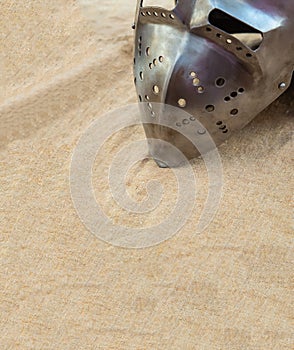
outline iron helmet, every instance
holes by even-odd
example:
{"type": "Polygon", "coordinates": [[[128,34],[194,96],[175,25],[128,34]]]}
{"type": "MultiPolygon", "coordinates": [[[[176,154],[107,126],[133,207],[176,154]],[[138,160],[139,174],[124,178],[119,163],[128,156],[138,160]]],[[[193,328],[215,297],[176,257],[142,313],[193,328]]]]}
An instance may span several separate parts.
{"type": "MultiPolygon", "coordinates": [[[[202,139],[205,147],[205,134],[209,134],[217,146],[227,140],[234,131],[242,128],[284,92],[290,86],[294,65],[294,0],[234,0],[179,0],[175,2],[175,7],[171,10],[156,6],[144,7],[144,0],[138,0],[134,27],[136,31],[135,38],[134,77],[145,131],[148,139],[160,139],[171,143],[178,148],[190,159],[199,156],[199,152],[188,139],[202,139]],[[166,113],[166,106],[178,107],[179,113],[166,113]],[[185,136],[184,128],[190,137],[185,136]],[[184,111],[190,118],[183,116],[184,111]]],[[[150,154],[156,159],[159,151],[150,141],[150,154]]],[[[209,141],[207,151],[212,146],[209,141]]],[[[162,151],[160,157],[165,157],[162,151]]]]}

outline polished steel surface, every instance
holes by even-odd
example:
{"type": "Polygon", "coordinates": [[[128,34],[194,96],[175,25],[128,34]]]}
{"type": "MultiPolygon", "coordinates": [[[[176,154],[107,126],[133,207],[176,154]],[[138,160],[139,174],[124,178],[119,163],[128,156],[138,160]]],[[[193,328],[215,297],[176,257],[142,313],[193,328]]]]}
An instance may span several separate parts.
{"type": "MultiPolygon", "coordinates": [[[[168,141],[177,146],[189,159],[200,154],[183,135],[181,130],[189,124],[189,133],[196,138],[201,138],[208,131],[217,146],[223,143],[234,131],[242,128],[286,90],[290,84],[294,67],[294,0],[288,0],[189,0],[178,0],[173,10],[156,7],[145,7],[143,0],[138,0],[134,27],[136,31],[135,40],[134,74],[136,87],[142,113],[142,120],[148,138],[157,138],[168,141]],[[181,114],[170,119],[171,129],[159,125],[161,118],[165,119],[164,114],[164,105],[172,105],[184,110],[192,116],[188,121],[181,120],[181,114]],[[193,122],[194,118],[202,124],[204,129],[194,130],[193,122]],[[152,107],[161,103],[163,108],[152,107]]],[[[158,151],[150,140],[149,145],[151,155],[156,159],[158,151]]]]}

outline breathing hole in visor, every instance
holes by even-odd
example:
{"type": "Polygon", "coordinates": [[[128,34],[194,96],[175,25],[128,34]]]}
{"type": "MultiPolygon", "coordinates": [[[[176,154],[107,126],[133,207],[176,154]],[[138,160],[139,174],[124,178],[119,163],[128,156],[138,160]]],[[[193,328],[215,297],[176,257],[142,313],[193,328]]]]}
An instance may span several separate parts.
{"type": "Polygon", "coordinates": [[[263,34],[258,30],[232,16],[218,9],[215,9],[210,12],[208,19],[210,24],[223,31],[230,34],[236,38],[242,43],[248,47],[253,50],[257,50],[260,46],[263,40],[263,34]]]}

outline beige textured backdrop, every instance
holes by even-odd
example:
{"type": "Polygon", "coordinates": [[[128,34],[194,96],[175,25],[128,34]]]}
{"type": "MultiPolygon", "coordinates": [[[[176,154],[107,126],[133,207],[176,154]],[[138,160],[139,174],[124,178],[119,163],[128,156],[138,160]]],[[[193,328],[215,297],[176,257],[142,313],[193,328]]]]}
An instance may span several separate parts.
{"type": "MultiPolygon", "coordinates": [[[[87,231],[77,216],[70,197],[69,172],[71,156],[77,141],[90,123],[105,112],[136,100],[132,80],[132,24],[135,1],[101,0],[98,7],[92,7],[91,1],[56,0],[44,1],[3,0],[0,6],[0,97],[1,219],[0,320],[1,324],[0,349],[185,349],[208,350],[220,349],[285,350],[294,348],[293,309],[293,235],[292,221],[293,163],[293,93],[288,92],[243,130],[233,136],[220,150],[224,168],[224,192],[220,208],[212,224],[201,234],[192,237],[207,190],[206,170],[201,160],[192,161],[192,165],[199,184],[197,202],[192,216],[177,235],[156,247],[143,250],[131,250],[116,248],[101,241],[87,231]]],[[[171,170],[159,170],[151,160],[136,165],[129,175],[128,189],[138,200],[146,194],[142,183],[151,178],[158,179],[167,189],[159,216],[168,212],[168,204],[174,197],[174,179],[171,170]]],[[[106,211],[115,219],[132,224],[132,218],[122,215],[109,199],[102,156],[94,171],[94,185],[106,211]]],[[[143,135],[142,128],[136,128],[110,140],[105,150],[111,155],[121,142],[143,135]]]]}

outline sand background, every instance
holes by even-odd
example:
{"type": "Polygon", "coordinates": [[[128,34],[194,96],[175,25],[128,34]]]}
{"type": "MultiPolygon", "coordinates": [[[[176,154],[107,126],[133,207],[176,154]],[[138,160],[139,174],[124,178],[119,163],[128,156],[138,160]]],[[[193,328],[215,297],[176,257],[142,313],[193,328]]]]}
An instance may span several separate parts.
{"type": "MultiPolygon", "coordinates": [[[[0,25],[0,97],[1,221],[0,318],[1,326],[0,349],[241,349],[268,350],[293,349],[293,237],[291,204],[293,188],[293,89],[280,98],[243,130],[235,134],[220,150],[223,165],[224,183],[222,202],[213,223],[200,235],[193,235],[207,192],[207,175],[203,162],[197,159],[191,163],[198,180],[197,200],[193,214],[180,232],[169,240],[153,248],[138,250],[117,248],[99,240],[83,226],[70,199],[69,172],[72,153],[79,138],[93,120],[111,110],[136,100],[132,74],[132,52],[133,34],[131,29],[136,1],[104,0],[95,3],[88,1],[5,1],[1,2],[0,25]]],[[[136,164],[128,176],[128,191],[137,199],[143,199],[147,191],[143,184],[151,178],[159,180],[167,190],[157,214],[159,219],[169,212],[169,205],[174,199],[175,181],[171,170],[161,170],[150,160],[136,164]]],[[[94,167],[94,186],[105,211],[114,219],[127,224],[143,224],[113,205],[106,182],[105,172],[108,162],[101,154],[94,167]]],[[[144,136],[142,128],[137,127],[115,136],[104,148],[109,157],[125,142],[144,136]]],[[[154,216],[142,217],[144,226],[153,223],[154,216]]]]}

